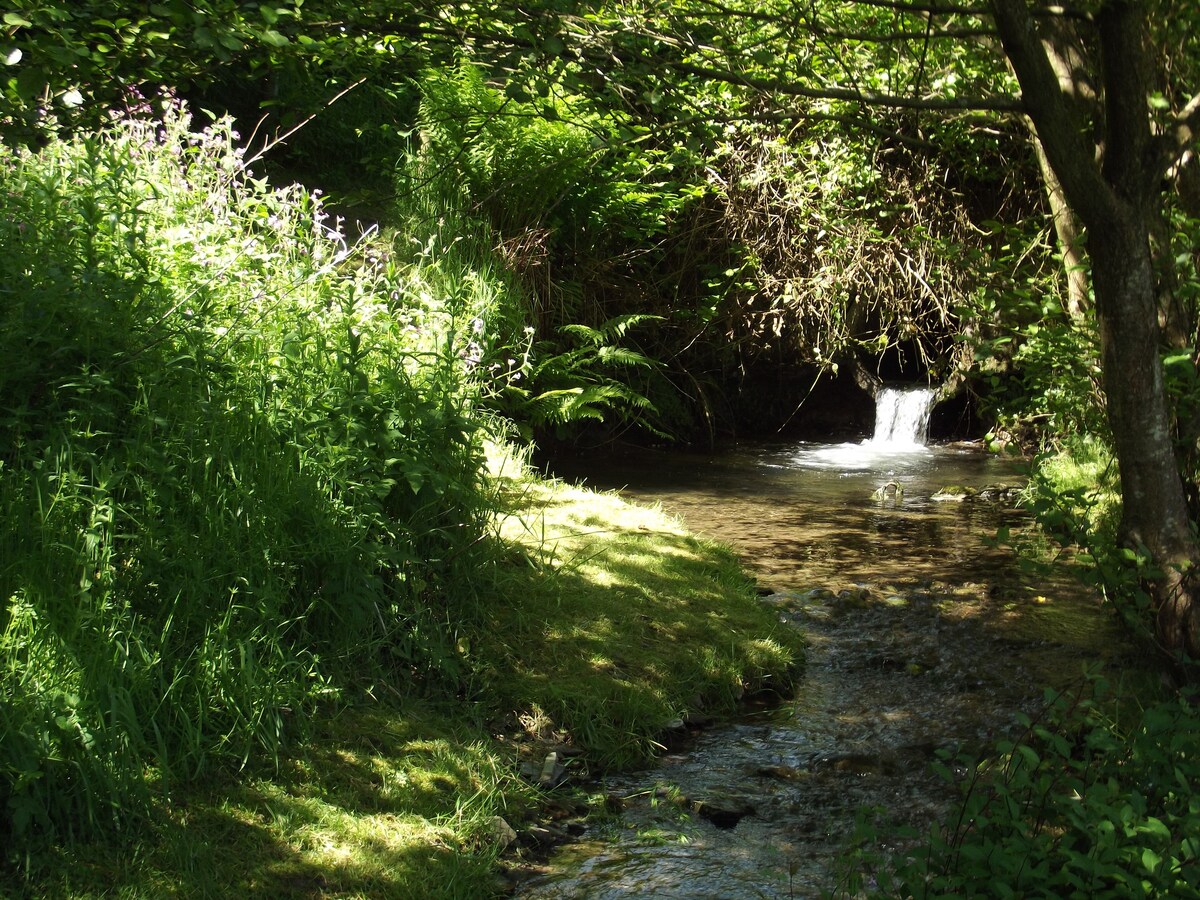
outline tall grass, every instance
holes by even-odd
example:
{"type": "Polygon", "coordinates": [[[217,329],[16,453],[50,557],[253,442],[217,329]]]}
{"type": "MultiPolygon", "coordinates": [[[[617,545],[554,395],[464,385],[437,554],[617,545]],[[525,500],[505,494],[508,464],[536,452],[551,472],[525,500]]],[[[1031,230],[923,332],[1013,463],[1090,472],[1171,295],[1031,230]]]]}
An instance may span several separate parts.
{"type": "Polygon", "coordinates": [[[349,239],[316,196],[296,186],[275,188],[249,171],[227,121],[198,130],[180,104],[169,100],[116,118],[103,133],[47,141],[38,152],[0,148],[0,466],[0,826],[12,848],[43,836],[59,839],[127,826],[138,818],[151,786],[198,775],[216,761],[236,765],[270,763],[322,700],[385,680],[393,688],[460,678],[455,630],[474,613],[466,578],[489,515],[481,480],[482,434],[469,340],[479,298],[469,290],[442,292],[378,238],[349,239]]]}

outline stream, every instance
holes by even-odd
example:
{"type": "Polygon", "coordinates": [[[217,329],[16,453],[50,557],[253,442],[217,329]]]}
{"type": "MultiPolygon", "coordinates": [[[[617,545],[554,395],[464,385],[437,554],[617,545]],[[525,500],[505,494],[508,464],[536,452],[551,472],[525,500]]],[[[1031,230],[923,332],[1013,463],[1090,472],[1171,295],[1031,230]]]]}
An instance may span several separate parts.
{"type": "Polygon", "coordinates": [[[601,787],[619,812],[563,847],[516,891],[521,898],[770,898],[816,896],[835,887],[836,867],[860,806],[878,807],[895,819],[923,828],[950,807],[952,789],[929,771],[939,749],[981,751],[1013,727],[1015,713],[1040,709],[1044,686],[1066,687],[1078,680],[1086,662],[1126,652],[1118,631],[1091,595],[1068,577],[1023,576],[1010,551],[991,545],[998,527],[1021,528],[1024,516],[1009,503],[981,497],[961,501],[932,499],[947,484],[977,489],[1022,483],[1020,465],[970,449],[868,441],[861,444],[760,444],[709,455],[645,451],[632,458],[556,464],[554,474],[644,502],[659,503],[692,529],[736,548],[785,625],[803,630],[808,641],[807,666],[796,694],[782,705],[748,712],[733,722],[701,732],[650,770],[606,778],[601,787]]]}

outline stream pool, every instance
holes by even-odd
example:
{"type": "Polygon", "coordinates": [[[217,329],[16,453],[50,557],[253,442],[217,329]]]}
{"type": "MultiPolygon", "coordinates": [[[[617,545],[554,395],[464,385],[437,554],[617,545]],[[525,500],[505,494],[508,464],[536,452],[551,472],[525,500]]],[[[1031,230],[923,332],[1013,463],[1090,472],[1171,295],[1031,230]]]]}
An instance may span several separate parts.
{"type": "Polygon", "coordinates": [[[835,886],[836,868],[860,806],[878,807],[897,820],[922,827],[948,808],[951,791],[928,768],[939,750],[982,749],[1011,728],[1016,712],[1038,709],[1045,685],[1066,687],[1079,679],[1085,662],[1126,652],[1118,630],[1094,598],[1068,577],[1025,576],[1008,550],[993,544],[998,527],[1022,528],[1023,515],[1009,503],[979,498],[960,501],[933,499],[944,488],[1021,484],[1021,466],[968,448],[912,446],[901,451],[869,442],[837,445],[781,443],[738,447],[716,454],[641,452],[629,458],[559,462],[553,474],[640,501],[659,503],[694,530],[735,547],[785,625],[803,630],[808,640],[808,667],[795,696],[781,706],[749,712],[734,722],[704,731],[650,770],[606,778],[601,786],[618,812],[560,851],[516,891],[521,898],[768,898],[817,896],[835,886]]]}

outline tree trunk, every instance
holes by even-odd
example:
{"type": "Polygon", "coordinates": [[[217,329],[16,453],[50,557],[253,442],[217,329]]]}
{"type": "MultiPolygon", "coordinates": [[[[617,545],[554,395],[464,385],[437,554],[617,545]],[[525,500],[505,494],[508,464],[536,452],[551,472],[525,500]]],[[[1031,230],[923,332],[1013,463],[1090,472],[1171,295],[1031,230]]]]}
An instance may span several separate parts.
{"type": "Polygon", "coordinates": [[[1089,249],[1093,263],[1093,285],[1100,328],[1102,367],[1108,412],[1121,479],[1123,506],[1120,537],[1127,546],[1145,548],[1162,573],[1153,584],[1157,637],[1168,654],[1182,654],[1200,660],[1200,612],[1186,568],[1198,557],[1173,444],[1159,352],[1161,341],[1148,235],[1144,218],[1131,214],[1128,219],[1089,230],[1089,249]]]}
{"type": "Polygon", "coordinates": [[[1102,0],[1096,13],[1096,42],[1103,85],[1104,135],[1096,142],[1072,97],[1067,97],[1025,0],[990,0],[1006,55],[1021,85],[1026,110],[1065,197],[1086,229],[1101,343],[1103,380],[1122,484],[1123,512],[1120,532],[1126,545],[1146,548],[1158,572],[1151,583],[1158,639],[1170,657],[1200,659],[1200,585],[1193,584],[1189,566],[1200,559],[1200,548],[1192,532],[1172,439],[1160,354],[1161,337],[1149,239],[1149,224],[1164,170],[1155,156],[1147,103],[1146,47],[1142,5],[1135,0],[1102,0]],[[1102,147],[1102,165],[1096,161],[1102,147]]]}
{"type": "Polygon", "coordinates": [[[1077,216],[1067,200],[1057,176],[1046,157],[1040,142],[1034,132],[1033,141],[1061,254],[1067,290],[1067,313],[1076,321],[1082,320],[1087,316],[1090,306],[1088,277],[1083,230],[1077,216]]]}

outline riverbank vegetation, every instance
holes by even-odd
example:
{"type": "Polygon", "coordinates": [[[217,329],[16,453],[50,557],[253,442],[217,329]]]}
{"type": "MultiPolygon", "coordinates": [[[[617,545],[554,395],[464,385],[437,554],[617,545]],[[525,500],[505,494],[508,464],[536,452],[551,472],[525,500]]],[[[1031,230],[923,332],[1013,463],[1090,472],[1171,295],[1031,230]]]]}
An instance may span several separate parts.
{"type": "Polygon", "coordinates": [[[445,891],[474,897],[487,868],[461,859],[509,804],[515,822],[534,794],[514,776],[517,749],[495,735],[554,736],[602,767],[648,760],[672,723],[691,712],[730,710],[743,691],[785,687],[799,663],[798,641],[775,627],[731,556],[686,536],[664,516],[538,480],[506,446],[506,426],[487,406],[487,337],[502,313],[504,283],[433,237],[408,256],[402,241],[348,236],[314,191],[273,187],[248,173],[227,121],[196,127],[183,104],[166,97],[148,115],[124,114],[102,131],[64,140],[50,135],[39,151],[4,151],[5,269],[10,275],[4,334],[6,411],[3,478],[4,686],[2,765],[10,888],[115,889],[221,891],[234,884],[275,895],[313,887],[400,897],[445,891]],[[127,867],[87,864],[93,840],[135,835],[157,823],[164,838],[127,867]],[[235,832],[255,835],[262,859],[233,858],[225,848],[235,832]],[[78,867],[51,850],[78,846],[78,867]]]}
{"type": "MultiPolygon", "coordinates": [[[[518,819],[538,804],[537,789],[513,775],[516,755],[556,743],[585,750],[586,766],[625,766],[651,757],[665,727],[698,708],[728,710],[743,691],[784,686],[801,657],[721,550],[690,539],[664,518],[542,481],[516,460],[620,442],[712,443],[736,435],[851,436],[869,428],[872,391],[886,380],[939,385],[941,437],[984,438],[1035,458],[1029,509],[1183,683],[1200,640],[1189,573],[1198,500],[1197,241],[1195,15],[1165,2],[1105,2],[1041,17],[1041,52],[1021,43],[1024,3],[990,0],[986,12],[850,2],[774,11],[707,4],[460,4],[435,11],[393,2],[165,0],[136,13],[104,0],[70,4],[17,1],[0,26],[0,344],[0,678],[0,816],[8,889],[36,893],[202,893],[235,883],[258,893],[476,896],[490,886],[494,817],[518,819]],[[260,854],[234,873],[219,849],[251,839],[260,854]],[[1088,89],[1065,95],[1048,75],[1053,60],[1088,89]]],[[[1192,777],[1178,753],[1154,757],[1168,781],[1192,777]]],[[[1097,730],[1140,755],[1139,726],[1097,730]]],[[[1185,841],[1170,851],[1182,867],[1197,854],[1185,841]]]]}
{"type": "Polygon", "coordinates": [[[918,897],[979,896],[1200,897],[1200,805],[1191,789],[1198,772],[1193,749],[1200,734],[1193,698],[1177,696],[1146,704],[1118,692],[1105,678],[1093,673],[1071,693],[1047,692],[1045,710],[1036,720],[1023,716],[1016,738],[998,742],[995,755],[984,760],[945,757],[937,766],[947,781],[959,784],[962,800],[957,812],[924,833],[892,825],[865,809],[857,825],[853,850],[842,862],[838,896],[918,897]]]}

